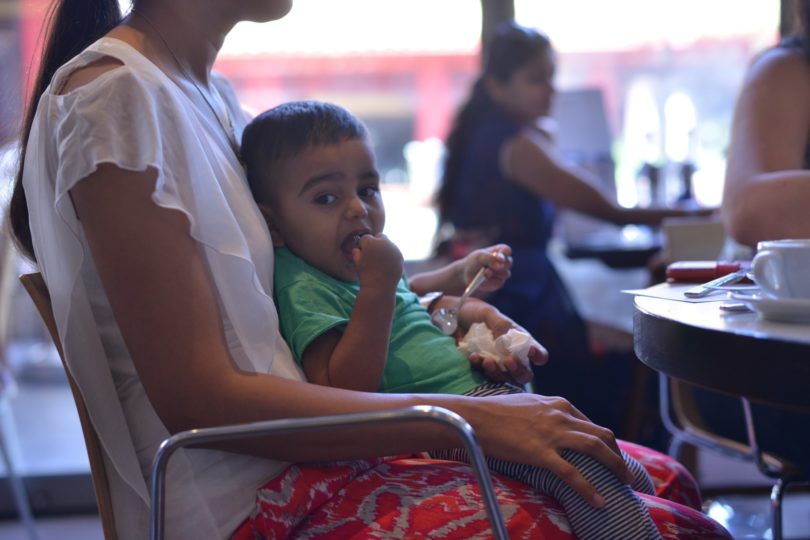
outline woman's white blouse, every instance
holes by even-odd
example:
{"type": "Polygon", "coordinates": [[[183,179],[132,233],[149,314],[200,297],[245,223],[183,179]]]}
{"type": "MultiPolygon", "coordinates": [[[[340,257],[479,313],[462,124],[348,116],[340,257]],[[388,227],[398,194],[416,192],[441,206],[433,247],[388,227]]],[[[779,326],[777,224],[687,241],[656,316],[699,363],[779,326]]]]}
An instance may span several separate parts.
{"type": "MultiPolygon", "coordinates": [[[[152,198],[157,205],[182,211],[191,223],[191,236],[203,246],[224,314],[223,324],[232,356],[242,370],[304,380],[280,334],[271,292],[273,256],[268,230],[247,188],[245,176],[222,129],[156,66],[124,42],[104,37],[60,69],[42,97],[27,146],[24,180],[36,257],[51,294],[57,324],[69,367],[85,400],[109,465],[117,523],[119,538],[146,539],[148,527],[148,477],[155,450],[168,433],[149,403],[117,326],[69,198],[69,190],[103,163],[112,163],[124,169],[142,171],[152,166],[159,174],[152,198]],[[106,55],[122,63],[86,85],[59,96],[66,78],[75,70],[106,55]]],[[[226,538],[252,510],[256,488],[283,469],[286,464],[211,450],[191,450],[177,454],[170,463],[166,497],[167,537],[178,539],[226,538]]],[[[227,99],[238,141],[246,120],[229,88],[219,79],[220,93],[227,99]]]]}

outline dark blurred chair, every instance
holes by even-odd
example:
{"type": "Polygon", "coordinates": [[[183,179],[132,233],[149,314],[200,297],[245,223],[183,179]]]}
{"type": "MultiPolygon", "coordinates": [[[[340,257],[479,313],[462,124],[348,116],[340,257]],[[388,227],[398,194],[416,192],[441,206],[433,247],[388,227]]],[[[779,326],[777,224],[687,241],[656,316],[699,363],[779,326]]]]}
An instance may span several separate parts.
{"type": "Polygon", "coordinates": [[[669,449],[669,456],[680,460],[684,443],[719,453],[729,457],[755,463],[758,469],[765,475],[776,480],[770,495],[772,518],[772,540],[783,540],[783,498],[788,486],[795,484],[807,484],[810,480],[810,472],[787,460],[762,451],[756,433],[756,428],[751,412],[750,404],[746,398],[728,398],[739,400],[742,413],[744,413],[748,438],[748,445],[722,436],[710,430],[702,416],[695,400],[695,387],[684,382],[659,374],[660,393],[660,408],[663,422],[666,428],[673,436],[669,449]]]}

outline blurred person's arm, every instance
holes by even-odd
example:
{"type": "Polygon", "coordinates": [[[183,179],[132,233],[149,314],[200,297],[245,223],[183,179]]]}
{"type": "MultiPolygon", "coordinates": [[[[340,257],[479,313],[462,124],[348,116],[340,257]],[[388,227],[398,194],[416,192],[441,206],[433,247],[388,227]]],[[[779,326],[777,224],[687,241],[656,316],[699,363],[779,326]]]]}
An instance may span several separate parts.
{"type": "Polygon", "coordinates": [[[810,64],[797,52],[785,49],[773,49],[760,56],[750,66],[735,108],[724,190],[723,215],[726,230],[740,243],[753,246],[760,240],[795,237],[810,237],[810,171],[804,169],[804,156],[810,130],[810,64]]]}
{"type": "Polygon", "coordinates": [[[688,210],[673,208],[624,208],[604,195],[584,173],[575,170],[558,161],[546,148],[548,144],[547,138],[544,134],[527,131],[515,137],[504,145],[501,156],[501,168],[505,176],[536,195],[550,201],[560,207],[571,209],[595,218],[619,225],[633,224],[658,225],[664,219],[670,217],[681,217],[712,214],[713,209],[688,210]]]}

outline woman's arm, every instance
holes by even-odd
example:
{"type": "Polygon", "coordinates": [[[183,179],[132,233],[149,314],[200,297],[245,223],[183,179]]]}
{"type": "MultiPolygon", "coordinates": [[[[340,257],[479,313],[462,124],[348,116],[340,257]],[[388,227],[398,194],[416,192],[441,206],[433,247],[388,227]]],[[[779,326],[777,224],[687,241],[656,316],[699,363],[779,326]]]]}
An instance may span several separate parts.
{"type": "MultiPolygon", "coordinates": [[[[495,398],[466,398],[461,396],[380,394],[348,391],[284,379],[271,375],[240,372],[227,350],[217,299],[201,247],[190,237],[188,220],[178,211],[158,207],[151,199],[156,177],[155,171],[133,172],[104,164],[70,191],[92,256],[126,344],[153,408],[170,431],[271,419],[306,417],[387,409],[423,404],[445,407],[461,415],[473,425],[485,451],[490,455],[547,468],[572,485],[588,501],[596,491],[574,468],[560,457],[559,452],[566,447],[595,457],[624,479],[628,474],[611,432],[591,423],[565,400],[528,394],[495,398]]],[[[430,425],[342,429],[339,433],[308,433],[269,437],[227,446],[232,451],[292,461],[348,459],[452,447],[456,443],[447,428],[430,425]]]]}
{"type": "Polygon", "coordinates": [[[512,263],[511,252],[511,247],[505,244],[499,244],[472,251],[466,256],[438,269],[419,273],[409,277],[409,284],[412,291],[421,296],[433,291],[439,291],[453,295],[461,295],[464,290],[481,268],[486,268],[485,274],[488,279],[478,288],[481,293],[493,292],[499,289],[510,276],[512,263]]]}
{"type": "Polygon", "coordinates": [[[611,201],[587,178],[556,160],[544,147],[547,143],[539,133],[523,132],[504,145],[501,156],[501,165],[504,175],[531,192],[560,206],[619,225],[632,224],[658,225],[666,217],[679,217],[710,214],[712,210],[692,210],[657,208],[624,208],[611,201]]]}
{"type": "Polygon", "coordinates": [[[810,132],[810,65],[799,53],[785,49],[772,49],[756,59],[750,67],[735,108],[724,190],[723,217],[727,230],[739,242],[753,246],[760,240],[810,236],[810,214],[807,210],[807,203],[810,199],[810,171],[804,169],[804,155],[810,132]]]}

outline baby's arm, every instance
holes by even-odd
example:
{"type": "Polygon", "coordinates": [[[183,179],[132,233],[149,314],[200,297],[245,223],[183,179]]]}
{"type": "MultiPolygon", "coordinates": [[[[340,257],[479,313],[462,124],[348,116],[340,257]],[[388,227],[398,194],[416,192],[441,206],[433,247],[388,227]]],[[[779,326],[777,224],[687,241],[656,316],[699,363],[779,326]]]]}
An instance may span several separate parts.
{"type": "Polygon", "coordinates": [[[383,235],[377,236],[366,235],[361,238],[358,247],[353,251],[354,260],[360,282],[360,287],[349,322],[342,333],[336,330],[329,331],[316,338],[305,350],[302,357],[305,373],[310,381],[322,385],[362,391],[376,391],[379,387],[387,358],[392,319],[395,305],[395,290],[403,271],[403,260],[398,248],[383,235]]]}
{"type": "Polygon", "coordinates": [[[506,280],[510,277],[512,264],[511,247],[505,244],[499,244],[475,250],[463,258],[437,269],[419,273],[409,277],[410,286],[412,291],[419,295],[424,295],[432,291],[440,291],[444,293],[460,295],[482,266],[488,269],[485,274],[487,278],[478,290],[482,293],[492,292],[501,288],[506,280]]]}

